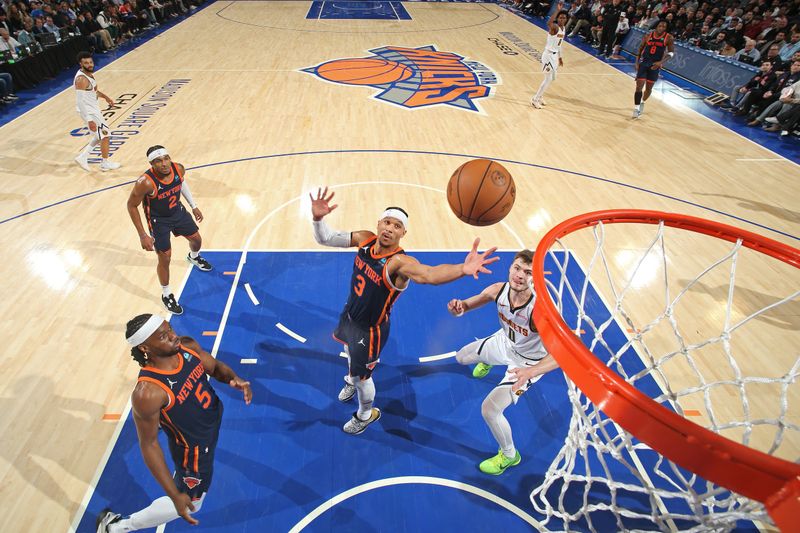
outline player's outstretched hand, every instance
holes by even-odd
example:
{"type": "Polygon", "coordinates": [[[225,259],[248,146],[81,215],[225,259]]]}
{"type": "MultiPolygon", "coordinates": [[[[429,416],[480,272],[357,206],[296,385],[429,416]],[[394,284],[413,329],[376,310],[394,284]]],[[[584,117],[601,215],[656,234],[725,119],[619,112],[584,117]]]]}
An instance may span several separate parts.
{"type": "Polygon", "coordinates": [[[178,514],[186,521],[192,525],[198,525],[199,521],[193,518],[190,513],[196,510],[189,495],[184,493],[179,493],[171,498],[178,514]]]}
{"type": "Polygon", "coordinates": [[[482,253],[478,253],[477,250],[480,240],[479,238],[476,238],[473,244],[472,249],[465,259],[462,270],[465,275],[470,275],[477,279],[478,279],[478,273],[491,274],[491,271],[484,267],[487,265],[493,263],[499,260],[497,256],[489,258],[490,255],[495,252],[497,248],[493,247],[482,253]]]}
{"type": "Polygon", "coordinates": [[[234,388],[243,392],[244,399],[245,403],[249,405],[251,402],[252,396],[252,392],[250,382],[241,379],[237,377],[233,379],[229,382],[229,385],[234,388]]]}
{"type": "Polygon", "coordinates": [[[447,306],[449,312],[453,315],[457,317],[463,315],[465,311],[464,302],[458,299],[452,299],[447,306]]]}
{"type": "Polygon", "coordinates": [[[203,218],[204,218],[202,213],[199,208],[195,207],[192,212],[197,222],[202,222],[203,218]]]}
{"type": "Polygon", "coordinates": [[[326,185],[325,189],[319,188],[315,199],[310,192],[309,195],[311,201],[311,207],[313,219],[318,221],[338,207],[338,204],[328,205],[336,193],[332,192],[328,196],[328,188],[326,185]]]}

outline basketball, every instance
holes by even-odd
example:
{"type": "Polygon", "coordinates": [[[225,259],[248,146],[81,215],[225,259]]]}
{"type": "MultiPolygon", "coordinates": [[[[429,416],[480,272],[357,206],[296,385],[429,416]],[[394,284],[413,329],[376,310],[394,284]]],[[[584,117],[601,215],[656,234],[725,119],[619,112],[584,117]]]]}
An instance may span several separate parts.
{"type": "Polygon", "coordinates": [[[410,68],[397,62],[376,58],[354,58],[352,59],[338,59],[323,64],[317,67],[317,74],[321,77],[330,81],[352,85],[376,85],[399,82],[408,78],[413,74],[410,68]]]}
{"type": "Polygon", "coordinates": [[[502,220],[510,211],[514,204],[516,192],[514,181],[509,172],[499,163],[485,159],[475,159],[462,164],[452,175],[447,186],[447,198],[451,209],[460,220],[474,226],[486,226],[494,224],[502,220]]]}

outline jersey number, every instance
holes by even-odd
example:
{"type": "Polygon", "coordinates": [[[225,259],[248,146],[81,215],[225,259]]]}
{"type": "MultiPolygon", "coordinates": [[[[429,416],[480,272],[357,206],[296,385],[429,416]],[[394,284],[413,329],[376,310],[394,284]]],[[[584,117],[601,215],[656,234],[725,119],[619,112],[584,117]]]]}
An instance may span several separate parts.
{"type": "Polygon", "coordinates": [[[361,274],[357,275],[357,282],[354,288],[355,293],[360,297],[363,293],[366,282],[364,277],[361,274]]]}
{"type": "Polygon", "coordinates": [[[169,199],[169,208],[172,209],[176,206],[178,201],[178,197],[176,196],[171,196],[169,199]]]}
{"type": "Polygon", "coordinates": [[[514,330],[509,329],[508,331],[508,335],[511,341],[514,342],[515,342],[515,334],[514,330]]]}
{"type": "Polygon", "coordinates": [[[656,54],[657,48],[657,46],[653,45],[650,49],[650,54],[656,54]]]}
{"type": "Polygon", "coordinates": [[[195,395],[197,399],[200,403],[204,409],[208,409],[211,403],[212,398],[209,392],[204,390],[202,383],[198,383],[195,391],[195,395]]]}

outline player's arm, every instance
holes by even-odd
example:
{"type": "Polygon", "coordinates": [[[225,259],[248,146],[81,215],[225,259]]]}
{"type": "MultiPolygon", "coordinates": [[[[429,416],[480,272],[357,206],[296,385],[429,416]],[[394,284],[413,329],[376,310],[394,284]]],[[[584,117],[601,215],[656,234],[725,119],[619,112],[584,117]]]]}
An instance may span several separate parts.
{"type": "Polygon", "coordinates": [[[496,246],[480,254],[476,251],[480,239],[476,239],[470,252],[462,264],[443,264],[435,266],[424,265],[414,258],[406,255],[395,256],[387,265],[388,273],[391,277],[397,276],[401,281],[410,280],[422,284],[438,285],[450,282],[470,274],[477,280],[479,273],[492,273],[485,266],[498,261],[499,257],[488,257],[495,251],[496,246]]]}
{"type": "Polygon", "coordinates": [[[644,38],[642,40],[638,51],[636,55],[635,64],[635,70],[638,70],[638,66],[643,52],[646,45],[647,37],[648,39],[649,34],[646,34],[644,38]]]}
{"type": "Polygon", "coordinates": [[[109,107],[113,107],[114,103],[113,99],[112,99],[104,93],[97,89],[96,92],[98,96],[99,97],[103,99],[108,103],[109,107]]]}
{"type": "Polygon", "coordinates": [[[159,413],[162,407],[166,406],[169,400],[165,392],[156,385],[145,382],[139,382],[135,388],[131,398],[132,402],[133,418],[136,428],[141,452],[145,463],[153,476],[174,504],[178,514],[188,522],[194,525],[198,523],[189,513],[194,510],[190,497],[186,494],[181,493],[176,487],[171,474],[167,466],[163,451],[158,441],[159,413]]]}
{"type": "Polygon", "coordinates": [[[453,299],[449,302],[447,307],[449,312],[456,317],[462,316],[465,312],[473,310],[483,306],[495,300],[504,284],[503,282],[497,282],[487,287],[480,293],[463,300],[457,299],[453,299]]]}
{"type": "Polygon", "coordinates": [[[183,164],[176,163],[181,179],[181,193],[188,203],[197,222],[202,222],[204,217],[201,211],[197,206],[185,177],[186,170],[183,164]]]}
{"type": "Polygon", "coordinates": [[[563,2],[559,2],[556,7],[556,8],[548,21],[548,29],[550,35],[556,35],[558,31],[558,27],[556,22],[558,15],[563,8],[563,2]]]}
{"type": "Polygon", "coordinates": [[[317,243],[331,247],[342,247],[344,248],[356,246],[375,235],[372,231],[365,230],[349,232],[331,229],[323,219],[327,215],[338,207],[338,204],[330,205],[330,202],[336,193],[332,192],[328,193],[328,187],[323,188],[319,188],[315,197],[310,193],[312,215],[314,236],[317,243]]]}
{"type": "Polygon", "coordinates": [[[198,343],[190,337],[185,336],[180,338],[182,344],[197,353],[205,369],[207,374],[219,381],[225,383],[238,390],[242,391],[245,403],[249,405],[251,402],[252,394],[250,382],[242,380],[229,366],[215,358],[202,349],[198,343]]]}
{"type": "Polygon", "coordinates": [[[521,368],[517,368],[509,369],[509,372],[515,374],[518,380],[512,385],[512,391],[516,391],[524,385],[524,383],[540,375],[542,375],[560,367],[552,355],[549,354],[540,361],[540,362],[533,366],[521,368]]]}
{"type": "Polygon", "coordinates": [[[144,200],[145,196],[154,193],[152,182],[147,177],[143,175],[136,181],[127,201],[127,210],[139,237],[142,248],[148,251],[154,251],[154,238],[149,235],[145,230],[140,216],[139,207],[144,200]]]}

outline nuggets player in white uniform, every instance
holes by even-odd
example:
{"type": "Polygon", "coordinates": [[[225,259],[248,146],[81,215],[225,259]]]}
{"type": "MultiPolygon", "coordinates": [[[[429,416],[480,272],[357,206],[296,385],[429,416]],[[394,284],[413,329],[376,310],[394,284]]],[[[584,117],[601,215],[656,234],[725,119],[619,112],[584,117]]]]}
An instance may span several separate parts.
{"type": "Polygon", "coordinates": [[[563,61],[561,55],[561,46],[566,33],[565,29],[568,19],[568,12],[563,9],[563,3],[559,3],[556,8],[548,23],[548,34],[544,52],[543,51],[541,59],[543,66],[544,78],[541,83],[538,90],[530,102],[534,108],[541,109],[545,104],[543,97],[546,90],[555,79],[558,67],[563,66],[563,61]]]}
{"type": "Polygon", "coordinates": [[[507,468],[520,464],[521,458],[514,445],[510,424],[503,414],[506,408],[516,403],[520,395],[544,374],[558,367],[554,358],[546,352],[532,319],[534,296],[530,284],[533,253],[527,249],[517,253],[509,270],[508,282],[500,282],[490,285],[480,293],[465,300],[453,299],[448,304],[448,311],[457,317],[495,300],[501,328],[491,336],[473,342],[460,349],[456,355],[457,362],[464,365],[478,364],[473,371],[474,377],[483,378],[494,365],[504,365],[508,367],[502,380],[487,396],[481,406],[482,415],[500,448],[498,454],[480,463],[479,467],[482,472],[493,475],[502,474],[507,468]]]}
{"type": "Polygon", "coordinates": [[[114,103],[112,99],[97,89],[97,83],[93,75],[94,65],[92,57],[88,52],[80,52],[77,57],[81,68],[75,75],[73,86],[76,92],[76,108],[78,113],[85,122],[90,132],[90,142],[75,159],[76,163],[86,171],[90,171],[88,163],[89,154],[98,144],[101,146],[102,162],[100,166],[102,172],[119,168],[121,164],[109,161],[109,140],[110,130],[104,119],[98,104],[98,97],[103,98],[110,106],[114,103]]]}

